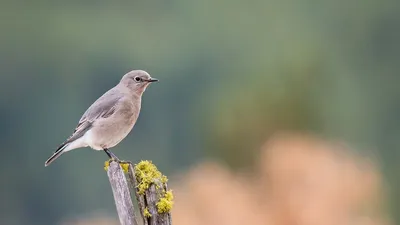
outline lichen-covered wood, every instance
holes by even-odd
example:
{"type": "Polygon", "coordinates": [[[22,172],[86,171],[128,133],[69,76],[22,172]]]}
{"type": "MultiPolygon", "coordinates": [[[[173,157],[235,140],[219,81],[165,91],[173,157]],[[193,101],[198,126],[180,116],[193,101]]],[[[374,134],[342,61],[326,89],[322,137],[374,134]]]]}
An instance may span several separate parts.
{"type": "Polygon", "coordinates": [[[136,192],[138,196],[139,206],[141,207],[142,215],[145,221],[145,224],[152,225],[171,225],[172,223],[170,210],[172,209],[173,203],[173,198],[172,191],[168,190],[167,183],[168,180],[166,176],[162,175],[160,171],[158,171],[157,167],[149,161],[142,161],[134,166],[133,172],[135,175],[135,182],[136,192]]]}
{"type": "Polygon", "coordinates": [[[168,179],[158,171],[157,167],[149,161],[142,161],[134,166],[130,163],[124,163],[120,166],[117,162],[112,161],[110,162],[106,162],[105,166],[113,191],[115,201],[121,225],[138,225],[134,212],[134,208],[132,202],[131,191],[133,191],[137,200],[141,218],[140,224],[147,225],[172,225],[171,214],[170,212],[173,205],[173,196],[172,191],[168,189],[167,183],[168,179]],[[128,183],[124,173],[125,172],[129,178],[128,183]]]}
{"type": "Polygon", "coordinates": [[[134,209],[129,188],[128,189],[128,184],[123,171],[119,164],[119,163],[113,161],[108,165],[107,172],[112,189],[117,211],[121,225],[138,225],[138,224],[135,218],[134,209]]]}
{"type": "Polygon", "coordinates": [[[140,212],[143,225],[148,225],[148,220],[146,219],[148,216],[148,211],[145,210],[147,210],[145,207],[145,202],[144,195],[140,195],[137,190],[138,184],[137,180],[136,179],[135,173],[132,165],[130,165],[128,169],[128,174],[130,187],[131,189],[135,194],[140,212]]]}

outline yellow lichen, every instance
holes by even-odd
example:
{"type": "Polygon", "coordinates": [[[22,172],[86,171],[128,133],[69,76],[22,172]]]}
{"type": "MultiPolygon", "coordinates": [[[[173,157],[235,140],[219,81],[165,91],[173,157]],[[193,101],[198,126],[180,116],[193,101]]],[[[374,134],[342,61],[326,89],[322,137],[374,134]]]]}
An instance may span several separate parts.
{"type": "Polygon", "coordinates": [[[110,161],[108,159],[106,162],[105,160],[104,166],[104,170],[107,171],[108,171],[109,165],[110,165],[110,161]]]}
{"type": "Polygon", "coordinates": [[[143,213],[146,218],[150,218],[152,216],[147,207],[145,208],[143,213]]]}
{"type": "Polygon", "coordinates": [[[165,192],[164,197],[160,198],[159,202],[156,203],[158,213],[169,213],[172,208],[174,203],[173,201],[173,197],[172,190],[170,190],[165,192]]]}
{"type": "MultiPolygon", "coordinates": [[[[120,162],[119,163],[121,167],[124,172],[124,173],[128,173],[130,164],[132,163],[129,162],[122,161],[120,162]]],[[[105,161],[104,166],[104,170],[107,172],[111,162],[119,162],[112,159],[108,159],[110,160],[105,161]]]]}
{"type": "Polygon", "coordinates": [[[121,162],[120,164],[124,172],[124,173],[128,173],[129,168],[130,164],[126,162],[121,162]]]}
{"type": "Polygon", "coordinates": [[[143,195],[148,188],[149,188],[151,184],[158,182],[160,182],[164,184],[167,182],[167,177],[161,174],[161,173],[154,164],[150,161],[144,160],[146,161],[142,161],[135,165],[134,169],[135,171],[135,175],[138,182],[138,194],[143,195]]]}

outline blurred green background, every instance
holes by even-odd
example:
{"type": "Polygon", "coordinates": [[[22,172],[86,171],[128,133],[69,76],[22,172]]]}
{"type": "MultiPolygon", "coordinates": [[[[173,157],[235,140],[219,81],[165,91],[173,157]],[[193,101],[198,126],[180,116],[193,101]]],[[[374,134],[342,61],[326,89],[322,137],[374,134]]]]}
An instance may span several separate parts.
{"type": "MultiPolygon", "coordinates": [[[[107,155],[86,149],[67,153],[48,168],[43,167],[44,162],[61,142],[70,135],[81,115],[94,100],[117,83],[123,74],[133,69],[143,69],[162,81],[151,86],[144,95],[141,116],[133,132],[113,150],[121,158],[136,162],[142,159],[151,159],[168,175],[184,171],[205,158],[217,159],[236,169],[246,168],[251,163],[258,148],[269,135],[276,131],[290,129],[310,131],[343,140],[373,156],[380,162],[387,184],[390,212],[400,211],[399,143],[400,131],[400,88],[400,1],[392,0],[336,1],[256,0],[242,1],[215,0],[193,1],[184,0],[60,1],[40,1],[2,0],[0,4],[0,139],[3,160],[0,165],[0,224],[14,225],[27,224],[33,225],[56,224],[64,219],[98,211],[114,214],[115,208],[103,164],[107,155]]],[[[395,221],[400,222],[400,214],[393,214],[395,221]]]]}

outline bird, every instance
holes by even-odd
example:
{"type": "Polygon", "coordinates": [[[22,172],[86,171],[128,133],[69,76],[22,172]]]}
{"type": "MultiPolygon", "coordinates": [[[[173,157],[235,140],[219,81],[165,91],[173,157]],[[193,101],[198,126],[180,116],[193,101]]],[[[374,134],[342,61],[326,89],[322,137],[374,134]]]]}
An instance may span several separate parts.
{"type": "Polygon", "coordinates": [[[119,160],[117,156],[109,150],[121,142],[130,132],[138,119],[141,107],[142,96],[148,86],[152,83],[158,81],[158,79],[152,78],[145,70],[132,70],[124,75],[118,84],[109,90],[96,100],[84,113],[78,123],[72,135],[56,149],[56,150],[45,162],[45,167],[49,166],[52,162],[58,158],[63,154],[74,149],[89,147],[95,150],[104,151],[110,159],[119,160]]]}

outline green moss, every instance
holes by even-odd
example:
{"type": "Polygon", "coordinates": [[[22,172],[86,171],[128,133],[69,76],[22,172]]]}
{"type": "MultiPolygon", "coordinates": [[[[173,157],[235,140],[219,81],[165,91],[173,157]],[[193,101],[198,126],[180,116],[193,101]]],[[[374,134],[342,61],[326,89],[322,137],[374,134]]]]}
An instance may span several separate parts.
{"type": "Polygon", "coordinates": [[[174,203],[173,201],[173,197],[172,190],[170,190],[165,192],[164,197],[160,198],[159,202],[156,203],[158,213],[169,213],[172,208],[174,203]]]}
{"type": "Polygon", "coordinates": [[[150,161],[144,160],[146,161],[142,161],[135,165],[134,169],[136,178],[139,184],[138,185],[138,194],[143,195],[148,188],[149,188],[151,184],[158,182],[165,184],[168,180],[166,176],[162,175],[160,171],[158,171],[157,167],[150,161]]]}
{"type": "Polygon", "coordinates": [[[143,213],[146,218],[150,218],[152,216],[147,207],[145,208],[143,213]]]}

